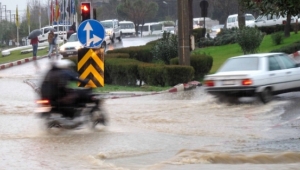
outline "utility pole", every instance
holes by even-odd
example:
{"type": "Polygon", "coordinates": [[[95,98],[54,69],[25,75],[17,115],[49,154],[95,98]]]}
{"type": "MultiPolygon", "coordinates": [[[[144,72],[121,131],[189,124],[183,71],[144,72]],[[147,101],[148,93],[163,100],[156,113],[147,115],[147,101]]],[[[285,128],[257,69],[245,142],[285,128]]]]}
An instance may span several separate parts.
{"type": "Polygon", "coordinates": [[[0,1],[0,23],[2,20],[2,3],[0,1]]]}
{"type": "Polygon", "coordinates": [[[9,14],[10,19],[10,23],[12,19],[11,16],[11,10],[7,10],[8,13],[9,11],[10,16],[9,14]]]}
{"type": "Polygon", "coordinates": [[[190,19],[189,21],[190,15],[189,4],[189,0],[177,0],[178,12],[178,46],[179,64],[182,65],[190,65],[190,19]]]}

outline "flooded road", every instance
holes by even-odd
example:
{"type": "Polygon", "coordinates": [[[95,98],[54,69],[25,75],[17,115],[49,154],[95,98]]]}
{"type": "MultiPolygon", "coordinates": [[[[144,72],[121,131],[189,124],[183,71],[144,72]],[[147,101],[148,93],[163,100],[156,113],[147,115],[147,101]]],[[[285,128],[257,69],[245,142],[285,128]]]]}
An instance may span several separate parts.
{"type": "MultiPolygon", "coordinates": [[[[32,87],[22,81],[40,76],[34,71],[33,62],[0,71],[0,89],[2,97],[0,103],[0,169],[76,169],[139,170],[167,170],[206,169],[213,170],[218,169],[233,170],[278,169],[282,170],[299,169],[300,165],[300,114],[299,109],[300,93],[293,93],[277,96],[273,101],[266,105],[256,101],[244,101],[238,104],[230,105],[218,103],[200,87],[193,90],[174,93],[167,93],[128,98],[107,99],[104,106],[109,114],[110,121],[108,127],[102,127],[95,132],[87,128],[71,131],[64,131],[56,135],[46,133],[41,127],[41,121],[34,113],[35,106],[34,101],[37,97],[32,87]]],[[[48,60],[44,59],[38,62],[46,69],[48,60]]]]}

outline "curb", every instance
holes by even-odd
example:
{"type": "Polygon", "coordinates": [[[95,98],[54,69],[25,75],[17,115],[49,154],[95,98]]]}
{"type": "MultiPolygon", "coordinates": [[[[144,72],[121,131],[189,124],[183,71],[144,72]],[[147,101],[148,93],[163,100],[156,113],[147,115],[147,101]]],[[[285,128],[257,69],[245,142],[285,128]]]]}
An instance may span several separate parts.
{"type": "MultiPolygon", "coordinates": [[[[181,91],[185,91],[189,90],[194,89],[198,86],[202,86],[201,82],[196,81],[192,81],[184,84],[179,84],[167,90],[158,92],[118,92],[100,93],[96,93],[97,95],[106,96],[110,96],[108,97],[102,97],[105,99],[118,99],[123,98],[138,97],[143,96],[160,94],[169,93],[175,93],[181,91]]],[[[33,82],[29,79],[27,79],[23,81],[23,82],[29,85],[35,92],[39,94],[40,92],[40,90],[38,86],[33,82]]]]}
{"type": "Polygon", "coordinates": [[[35,58],[36,57],[31,57],[23,59],[8,63],[2,64],[0,66],[0,70],[1,70],[15,66],[16,66],[32,61],[37,60],[42,58],[46,58],[48,56],[46,55],[44,56],[38,56],[35,58]]]}
{"type": "Polygon", "coordinates": [[[104,93],[99,93],[99,95],[112,95],[112,97],[104,98],[107,99],[117,99],[124,98],[137,97],[151,95],[161,94],[168,93],[174,93],[182,91],[186,91],[189,90],[194,89],[198,86],[200,86],[202,85],[201,82],[196,81],[192,81],[184,84],[179,84],[167,90],[158,92],[123,92],[122,93],[118,92],[111,92],[106,94],[104,93]]]}

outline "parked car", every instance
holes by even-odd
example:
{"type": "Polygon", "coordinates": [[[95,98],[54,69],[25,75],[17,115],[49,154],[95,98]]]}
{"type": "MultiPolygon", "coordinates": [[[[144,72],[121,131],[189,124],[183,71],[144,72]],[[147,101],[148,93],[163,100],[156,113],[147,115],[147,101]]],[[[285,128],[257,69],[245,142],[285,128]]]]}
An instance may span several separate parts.
{"type": "Polygon", "coordinates": [[[209,34],[211,38],[216,38],[214,37],[218,36],[216,35],[222,31],[220,30],[224,28],[224,25],[215,25],[210,29],[209,34]]]}
{"type": "MultiPolygon", "coordinates": [[[[66,43],[61,46],[60,45],[59,52],[64,58],[71,56],[76,56],[79,49],[83,48],[83,45],[79,42],[78,38],[77,33],[73,33],[69,38],[66,43]]],[[[106,52],[107,46],[107,45],[111,44],[111,42],[109,36],[106,36],[104,40],[101,45],[101,47],[105,49],[106,52]]]]}
{"type": "Polygon", "coordinates": [[[116,38],[118,41],[119,39],[119,43],[122,39],[121,40],[122,33],[120,28],[119,21],[116,19],[112,19],[114,20],[104,20],[100,22],[103,26],[105,28],[106,36],[107,34],[110,38],[112,43],[114,43],[116,38]]]}
{"type": "Polygon", "coordinates": [[[300,90],[300,68],[298,63],[286,54],[282,53],[263,53],[259,54],[253,54],[245,55],[229,58],[220,68],[215,74],[208,75],[204,77],[205,90],[216,97],[217,99],[221,101],[225,98],[230,100],[233,99],[237,99],[240,97],[258,96],[263,103],[267,103],[272,100],[272,96],[275,95],[300,90]]]}
{"type": "MultiPolygon", "coordinates": [[[[226,28],[229,29],[236,27],[237,28],[239,27],[238,20],[238,14],[232,14],[234,15],[229,15],[227,19],[226,28]]],[[[255,25],[255,17],[251,14],[245,14],[245,21],[246,21],[245,25],[249,27],[254,27],[255,25]]]]}
{"type": "MultiPolygon", "coordinates": [[[[277,15],[273,15],[269,14],[270,15],[262,15],[258,16],[256,20],[255,21],[255,26],[259,27],[264,26],[269,26],[280,25],[285,24],[287,19],[286,16],[277,15]]],[[[291,19],[291,23],[295,23],[297,19],[297,17],[296,16],[292,16],[291,19]]]]}

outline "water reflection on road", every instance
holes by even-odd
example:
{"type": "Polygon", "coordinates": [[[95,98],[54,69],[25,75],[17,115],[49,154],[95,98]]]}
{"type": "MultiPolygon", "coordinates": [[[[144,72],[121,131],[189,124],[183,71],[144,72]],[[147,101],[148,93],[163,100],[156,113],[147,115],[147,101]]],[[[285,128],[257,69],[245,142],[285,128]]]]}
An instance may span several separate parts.
{"type": "Polygon", "coordinates": [[[142,96],[129,98],[107,99],[104,105],[108,112],[110,120],[109,125],[94,132],[86,128],[74,131],[63,131],[56,135],[46,133],[41,127],[42,122],[34,114],[35,105],[34,101],[36,97],[32,88],[23,82],[24,79],[36,77],[32,75],[34,68],[26,65],[14,69],[24,69],[23,73],[8,69],[0,72],[0,86],[2,97],[0,107],[0,141],[1,145],[0,152],[0,169],[79,169],[137,170],[144,169],[154,170],[165,169],[179,170],[194,169],[224,169],[228,170],[253,169],[298,169],[300,165],[300,158],[298,106],[292,102],[300,101],[299,93],[283,95],[266,105],[256,102],[243,102],[235,105],[219,104],[209,95],[205,93],[202,87],[189,91],[142,96]]]}

